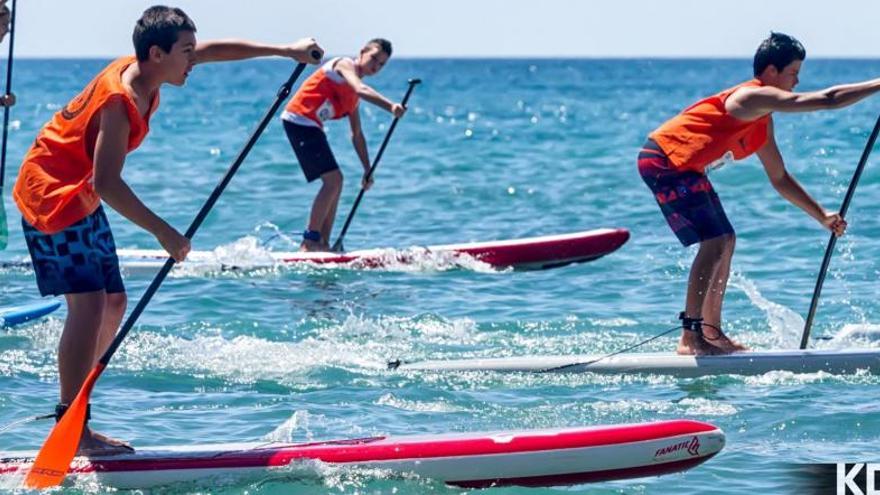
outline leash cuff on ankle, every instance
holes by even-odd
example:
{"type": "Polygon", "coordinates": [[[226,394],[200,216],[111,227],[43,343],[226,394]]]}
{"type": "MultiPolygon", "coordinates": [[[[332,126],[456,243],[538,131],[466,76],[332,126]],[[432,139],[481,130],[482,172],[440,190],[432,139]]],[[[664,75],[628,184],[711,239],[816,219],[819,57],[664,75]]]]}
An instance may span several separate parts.
{"type": "Polygon", "coordinates": [[[701,317],[693,318],[687,317],[685,312],[683,311],[679,314],[679,318],[682,322],[682,326],[683,330],[688,331],[694,332],[701,336],[703,335],[703,331],[702,326],[703,318],[701,317]]]}

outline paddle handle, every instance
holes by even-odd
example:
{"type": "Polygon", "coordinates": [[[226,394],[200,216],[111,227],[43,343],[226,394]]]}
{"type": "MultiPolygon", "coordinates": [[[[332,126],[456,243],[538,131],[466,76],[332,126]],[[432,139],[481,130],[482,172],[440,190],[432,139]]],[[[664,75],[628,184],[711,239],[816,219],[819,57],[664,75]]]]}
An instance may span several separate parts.
{"type": "MultiPolygon", "coordinates": [[[[331,251],[341,251],[343,239],[349,227],[355,213],[362,199],[366,189],[361,187],[351,210],[347,217],[339,236],[333,246],[331,251]]],[[[364,180],[369,181],[378,165],[392,134],[398,123],[400,117],[395,117],[390,126],[367,174],[364,180]]],[[[415,86],[421,83],[420,79],[415,78],[408,80],[408,88],[401,102],[402,106],[406,107],[408,101],[414,90],[415,86]]]]}
{"type": "MultiPolygon", "coordinates": [[[[194,235],[239,168],[262,133],[284,100],[290,93],[293,84],[306,67],[306,63],[299,63],[296,67],[287,81],[279,88],[275,100],[232,164],[200,210],[186,232],[184,236],[191,240],[194,235]]],[[[157,290],[174,265],[175,260],[169,257],[164,264],[122,326],[114,339],[99,361],[102,365],[106,366],[157,290]]]]}
{"type": "MultiPolygon", "coordinates": [[[[14,51],[15,25],[16,11],[16,0],[12,0],[12,9],[10,21],[9,44],[7,65],[5,91],[6,96],[11,94],[12,86],[13,55],[14,51]]],[[[4,186],[5,170],[7,148],[8,126],[10,114],[10,106],[4,106],[4,116],[2,136],[2,145],[0,145],[0,190],[4,186]]]]}
{"type": "MultiPolygon", "coordinates": [[[[814,319],[824,282],[837,239],[836,235],[832,233],[829,240],[817,279],[807,317],[800,345],[800,349],[806,349],[809,341],[809,336],[814,319]]],[[[846,215],[857,185],[880,132],[880,116],[879,116],[864,149],[857,167],[851,180],[840,209],[839,213],[843,218],[846,215]]]]}

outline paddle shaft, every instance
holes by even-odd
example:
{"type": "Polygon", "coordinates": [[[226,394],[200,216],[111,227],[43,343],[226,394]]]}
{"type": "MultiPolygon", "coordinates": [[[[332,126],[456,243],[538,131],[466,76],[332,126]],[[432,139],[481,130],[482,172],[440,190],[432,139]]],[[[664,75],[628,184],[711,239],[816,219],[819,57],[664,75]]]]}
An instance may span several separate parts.
{"type": "MultiPolygon", "coordinates": [[[[332,251],[341,251],[343,239],[366,190],[362,187],[344,224],[340,234],[337,240],[332,247],[332,251]]],[[[392,122],[388,131],[383,141],[365,178],[365,181],[369,181],[375,171],[394,130],[399,120],[399,117],[395,117],[392,122]]],[[[410,79],[408,82],[409,86],[401,103],[401,105],[405,107],[416,85],[422,81],[418,79],[410,79]]]]}
{"type": "MultiPolygon", "coordinates": [[[[9,45],[6,76],[5,94],[10,96],[12,88],[12,79],[13,61],[14,41],[16,29],[15,30],[16,4],[16,0],[12,0],[12,9],[10,22],[9,45]]],[[[4,117],[2,139],[2,149],[0,149],[0,190],[4,186],[5,168],[7,149],[8,125],[10,113],[10,106],[4,106],[4,117]]]]}
{"type": "MultiPolygon", "coordinates": [[[[284,100],[289,94],[294,83],[306,67],[306,63],[299,63],[289,78],[279,89],[275,100],[235,160],[202,207],[185,233],[185,237],[192,238],[258,139],[284,100]]],[[[140,300],[122,326],[114,339],[99,361],[102,365],[106,366],[153,296],[175,263],[174,259],[169,257],[155,277],[140,300]]],[[[319,59],[320,55],[314,58],[319,59]]]]}
{"type": "MultiPolygon", "coordinates": [[[[833,252],[836,244],[837,237],[833,232],[829,240],[820,269],[806,321],[800,345],[800,349],[806,349],[809,339],[811,328],[815,315],[818,306],[818,302],[833,252]]],[[[866,144],[843,201],[839,213],[843,219],[846,214],[857,185],[880,132],[880,117],[878,117],[872,132],[866,144]]]]}

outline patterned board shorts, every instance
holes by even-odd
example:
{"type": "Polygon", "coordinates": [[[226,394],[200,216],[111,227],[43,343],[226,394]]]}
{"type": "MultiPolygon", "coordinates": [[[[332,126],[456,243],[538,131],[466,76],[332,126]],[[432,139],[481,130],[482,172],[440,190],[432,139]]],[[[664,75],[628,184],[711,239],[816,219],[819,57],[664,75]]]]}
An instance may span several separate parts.
{"type": "Polygon", "coordinates": [[[654,141],[649,139],[645,144],[638,157],[638,167],[640,175],[651,190],[670,227],[683,245],[687,246],[707,240],[729,234],[734,234],[734,230],[725,213],[720,200],[706,175],[698,172],[678,170],[670,164],[667,156],[654,141]]]}
{"type": "Polygon", "coordinates": [[[43,296],[90,292],[103,290],[109,293],[125,292],[118,261],[114,239],[103,207],[99,207],[94,213],[57,233],[47,234],[40,232],[22,218],[22,224],[40,292],[43,296]]]}

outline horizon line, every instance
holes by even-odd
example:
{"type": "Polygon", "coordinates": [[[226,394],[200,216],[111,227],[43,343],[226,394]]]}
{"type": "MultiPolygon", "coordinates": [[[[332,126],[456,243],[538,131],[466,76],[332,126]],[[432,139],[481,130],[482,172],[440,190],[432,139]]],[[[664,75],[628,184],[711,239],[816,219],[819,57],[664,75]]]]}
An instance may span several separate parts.
{"type": "MultiPolygon", "coordinates": [[[[719,55],[395,55],[392,60],[546,60],[750,60],[753,56],[719,55]]],[[[133,52],[128,54],[106,55],[19,55],[15,57],[20,60],[109,60],[128,55],[133,55],[133,52]]],[[[809,57],[806,61],[817,60],[880,60],[880,54],[876,55],[817,55],[809,57]]],[[[284,59],[277,57],[261,57],[259,60],[284,59]]],[[[325,55],[324,60],[338,56],[339,54],[325,55]]]]}

